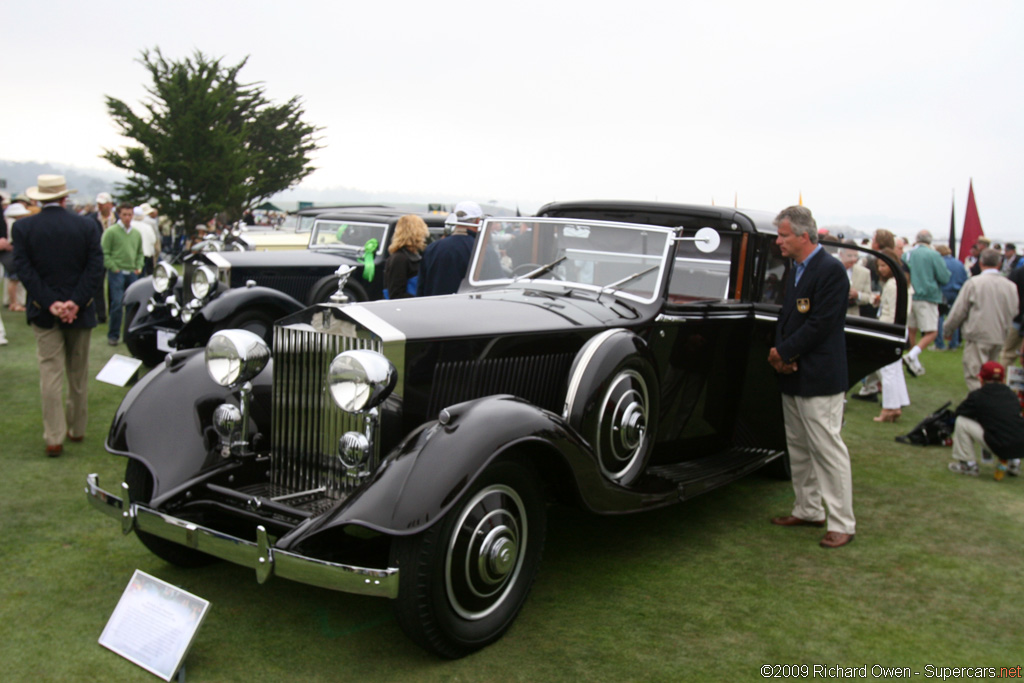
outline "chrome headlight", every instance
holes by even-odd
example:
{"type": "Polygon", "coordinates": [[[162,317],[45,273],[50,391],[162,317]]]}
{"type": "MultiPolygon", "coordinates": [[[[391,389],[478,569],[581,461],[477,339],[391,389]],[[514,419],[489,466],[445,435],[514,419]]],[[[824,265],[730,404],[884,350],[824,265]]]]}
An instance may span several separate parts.
{"type": "Polygon", "coordinates": [[[229,329],[215,333],[207,344],[205,352],[206,368],[211,378],[221,386],[232,387],[249,381],[258,375],[266,366],[270,358],[270,349],[261,337],[251,332],[235,329],[229,329]]]}
{"type": "Polygon", "coordinates": [[[333,359],[328,371],[328,384],[332,398],[342,410],[352,413],[364,412],[373,409],[386,399],[396,385],[397,373],[391,363],[382,355],[376,352],[367,350],[354,350],[344,352],[333,359]]]}
{"type": "Polygon", "coordinates": [[[222,404],[215,409],[213,416],[212,423],[215,430],[218,435],[224,441],[230,442],[237,439],[237,435],[241,433],[242,418],[242,414],[239,408],[231,404],[222,404]]]}
{"type": "Polygon", "coordinates": [[[215,285],[217,278],[216,270],[208,265],[202,265],[197,268],[193,274],[191,282],[191,293],[193,298],[198,299],[205,299],[215,285]]]}
{"type": "Polygon", "coordinates": [[[153,280],[153,284],[154,290],[158,293],[163,293],[168,291],[173,287],[176,282],[178,275],[177,271],[168,263],[164,261],[160,261],[154,269],[153,280]]]}

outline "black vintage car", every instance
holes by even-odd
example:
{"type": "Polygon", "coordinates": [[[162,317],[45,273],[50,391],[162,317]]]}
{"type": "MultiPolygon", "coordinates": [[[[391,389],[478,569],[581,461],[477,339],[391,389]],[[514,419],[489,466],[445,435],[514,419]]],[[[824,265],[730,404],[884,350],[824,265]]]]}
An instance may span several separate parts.
{"type": "MultiPolygon", "coordinates": [[[[787,472],[781,401],[768,361],[788,262],[779,256],[770,215],[724,208],[640,203],[584,202],[549,204],[536,217],[488,219],[477,238],[475,255],[460,294],[410,300],[316,305],[276,322],[272,352],[259,336],[236,330],[217,332],[203,350],[179,351],[130,390],[113,420],[106,449],[129,460],[120,492],[102,490],[95,474],[88,477],[88,499],[167,562],[192,567],[219,557],[254,569],[260,583],[275,575],[321,587],[391,598],[401,627],[416,643],[443,657],[460,657],[495,641],[509,628],[527,597],[541,560],[549,501],[573,505],[598,513],[639,512],[685,500],[762,468],[787,472]]],[[[899,357],[904,343],[905,284],[896,324],[850,317],[847,329],[851,381],[899,357]]]]}
{"type": "MultiPolygon", "coordinates": [[[[130,353],[151,366],[160,362],[171,350],[202,346],[218,329],[237,328],[249,330],[269,340],[273,321],[315,303],[327,301],[337,288],[336,270],[344,264],[355,268],[344,290],[350,301],[368,301],[382,298],[384,266],[397,218],[410,212],[393,207],[368,206],[326,211],[312,210],[302,217],[310,222],[307,249],[283,251],[212,251],[194,254],[185,261],[183,279],[169,263],[159,263],[153,277],[139,280],[125,291],[125,341],[130,353]]],[[[423,213],[433,237],[443,234],[445,213],[423,213]]]]}

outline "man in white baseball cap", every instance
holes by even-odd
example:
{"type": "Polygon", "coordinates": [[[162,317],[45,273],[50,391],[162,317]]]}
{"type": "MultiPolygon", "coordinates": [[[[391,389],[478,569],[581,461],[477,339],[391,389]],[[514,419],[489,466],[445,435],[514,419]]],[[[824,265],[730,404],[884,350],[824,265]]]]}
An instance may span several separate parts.
{"type": "Polygon", "coordinates": [[[446,225],[453,228],[449,236],[430,244],[424,253],[419,272],[419,296],[426,296],[452,294],[457,292],[466,274],[475,244],[477,233],[484,214],[479,204],[473,201],[463,201],[458,203],[446,220],[446,225]]]}
{"type": "MultiPolygon", "coordinates": [[[[98,193],[95,201],[97,210],[85,215],[95,222],[100,232],[101,238],[103,232],[118,220],[113,209],[114,205],[112,195],[107,192],[98,193]]],[[[105,323],[107,319],[108,304],[105,292],[106,270],[100,282],[95,299],[98,323],[105,323]]]]}
{"type": "Polygon", "coordinates": [[[138,229],[142,238],[142,242],[144,259],[143,276],[152,275],[155,265],[155,258],[159,251],[159,237],[155,221],[149,216],[153,210],[149,203],[144,203],[134,208],[133,226],[138,229]]]}

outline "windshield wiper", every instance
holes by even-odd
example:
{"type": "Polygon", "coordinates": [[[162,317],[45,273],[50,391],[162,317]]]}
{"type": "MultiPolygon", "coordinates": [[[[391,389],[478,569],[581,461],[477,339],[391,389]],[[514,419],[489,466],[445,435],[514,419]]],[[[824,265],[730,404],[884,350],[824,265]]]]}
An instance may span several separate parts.
{"type": "Polygon", "coordinates": [[[555,267],[567,259],[567,256],[563,255],[563,256],[548,264],[539,267],[529,272],[519,276],[514,277],[511,281],[510,284],[526,279],[533,279],[548,273],[555,267]]]}
{"type": "Polygon", "coordinates": [[[598,301],[605,292],[618,287],[626,283],[639,278],[651,272],[660,268],[661,264],[657,264],[646,269],[604,286],[601,289],[598,293],[598,301]]]}

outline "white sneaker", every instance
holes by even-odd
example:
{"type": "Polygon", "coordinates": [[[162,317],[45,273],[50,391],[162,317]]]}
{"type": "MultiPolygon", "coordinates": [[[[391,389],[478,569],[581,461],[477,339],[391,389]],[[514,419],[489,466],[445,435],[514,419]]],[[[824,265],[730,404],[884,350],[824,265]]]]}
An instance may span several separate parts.
{"type": "Polygon", "coordinates": [[[9,344],[8,343],[8,341],[6,337],[0,337],[0,346],[9,344]]]}
{"type": "Polygon", "coordinates": [[[972,476],[979,476],[979,468],[977,464],[971,465],[965,462],[959,461],[956,461],[949,463],[948,468],[950,471],[955,473],[972,476]]]}
{"type": "Polygon", "coordinates": [[[913,377],[919,377],[925,374],[925,368],[918,359],[908,355],[903,355],[902,360],[913,377]]]}
{"type": "Polygon", "coordinates": [[[870,396],[874,396],[880,392],[881,388],[880,384],[876,384],[870,385],[862,385],[857,394],[859,396],[866,397],[870,396]]]}

